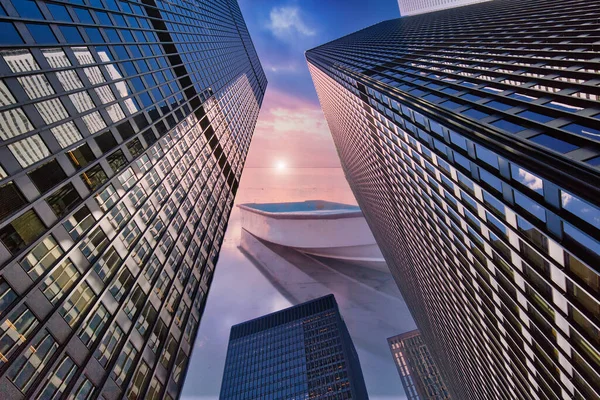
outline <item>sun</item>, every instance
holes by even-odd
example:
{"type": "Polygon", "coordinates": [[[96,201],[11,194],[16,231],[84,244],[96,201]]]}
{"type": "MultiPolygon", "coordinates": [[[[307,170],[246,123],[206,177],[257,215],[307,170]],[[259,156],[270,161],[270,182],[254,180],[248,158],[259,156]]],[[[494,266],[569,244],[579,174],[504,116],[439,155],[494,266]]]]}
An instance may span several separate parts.
{"type": "Polygon", "coordinates": [[[288,167],[287,166],[285,162],[286,161],[280,160],[276,162],[276,169],[279,170],[284,170],[288,167]]]}

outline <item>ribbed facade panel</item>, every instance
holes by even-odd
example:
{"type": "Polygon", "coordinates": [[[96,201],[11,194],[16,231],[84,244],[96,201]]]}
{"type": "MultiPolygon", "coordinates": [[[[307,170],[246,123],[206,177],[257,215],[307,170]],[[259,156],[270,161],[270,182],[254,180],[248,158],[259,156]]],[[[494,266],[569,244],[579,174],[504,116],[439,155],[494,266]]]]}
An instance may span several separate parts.
{"type": "Polygon", "coordinates": [[[600,393],[600,300],[600,225],[600,144],[599,61],[598,52],[600,1],[536,1],[496,0],[485,3],[385,22],[306,52],[319,98],[349,182],[429,348],[455,399],[597,399],[600,393]]]}

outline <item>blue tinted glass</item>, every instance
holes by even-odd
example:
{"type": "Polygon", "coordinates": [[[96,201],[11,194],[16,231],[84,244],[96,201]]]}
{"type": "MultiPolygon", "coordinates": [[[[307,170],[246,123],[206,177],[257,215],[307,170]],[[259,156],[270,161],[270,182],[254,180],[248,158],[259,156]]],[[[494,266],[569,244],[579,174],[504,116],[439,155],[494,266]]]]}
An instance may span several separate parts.
{"type": "Polygon", "coordinates": [[[513,108],[513,106],[502,102],[496,101],[491,101],[485,104],[485,105],[492,108],[502,111],[505,111],[511,108],[513,108]]]}
{"type": "Polygon", "coordinates": [[[470,100],[468,101],[476,102],[482,99],[482,97],[469,93],[466,94],[460,97],[463,99],[470,100]]]}
{"type": "Polygon", "coordinates": [[[110,42],[116,43],[121,42],[121,40],[116,31],[117,30],[111,29],[104,29],[105,34],[108,36],[110,42]]]}
{"type": "Polygon", "coordinates": [[[7,15],[3,7],[0,4],[0,15],[5,16],[7,15]]]}
{"type": "Polygon", "coordinates": [[[3,32],[0,36],[0,43],[7,45],[18,44],[22,44],[23,40],[12,23],[4,22],[0,22],[0,32],[3,32]]]}
{"type": "Polygon", "coordinates": [[[546,223],[546,213],[544,208],[537,203],[526,196],[515,190],[514,191],[514,195],[515,203],[525,210],[533,215],[537,218],[546,223]]]}
{"type": "Polygon", "coordinates": [[[12,2],[19,15],[23,18],[40,19],[44,19],[39,9],[33,0],[13,0],[12,2]]]}
{"type": "Polygon", "coordinates": [[[480,179],[488,184],[495,189],[500,192],[502,191],[502,184],[501,180],[492,174],[481,168],[479,168],[480,175],[480,179]]]}
{"type": "Polygon", "coordinates": [[[600,157],[596,157],[586,161],[586,163],[587,163],[593,166],[600,166],[600,157]]]}
{"type": "Polygon", "coordinates": [[[571,124],[561,128],[561,129],[580,135],[584,136],[590,139],[600,141],[600,130],[584,126],[577,124],[571,124]]]}
{"type": "Polygon", "coordinates": [[[453,88],[446,88],[441,91],[444,93],[453,95],[459,93],[459,90],[457,90],[453,88]]]}
{"type": "Polygon", "coordinates": [[[60,30],[68,43],[84,43],[84,42],[77,28],[72,26],[60,26],[60,30]]]}
{"type": "Polygon", "coordinates": [[[76,14],[80,22],[93,24],[94,22],[93,18],[92,17],[88,10],[79,8],[74,8],[76,14]]]}
{"type": "Polygon", "coordinates": [[[113,25],[107,13],[95,11],[97,18],[100,20],[100,24],[112,26],[113,25]]]}
{"type": "Polygon", "coordinates": [[[447,101],[443,103],[440,105],[451,110],[456,109],[462,106],[463,105],[452,101],[447,101]]]}
{"type": "Polygon", "coordinates": [[[104,39],[101,34],[98,28],[85,28],[85,30],[91,43],[100,43],[104,42],[104,39]]]}
{"type": "Polygon", "coordinates": [[[40,24],[27,24],[26,26],[33,37],[36,43],[41,44],[54,43],[58,43],[56,38],[49,26],[40,24]]]}
{"type": "Polygon", "coordinates": [[[524,101],[530,102],[538,99],[535,97],[530,96],[518,93],[512,93],[514,94],[510,94],[508,97],[519,100],[524,101]]]}
{"type": "Polygon", "coordinates": [[[424,99],[431,102],[437,102],[442,99],[438,96],[433,94],[429,94],[429,95],[423,97],[423,99],[424,99]]]}
{"type": "Polygon", "coordinates": [[[546,123],[555,119],[556,118],[552,117],[542,114],[527,110],[518,114],[517,115],[523,118],[542,123],[546,123]]]}
{"type": "Polygon", "coordinates": [[[487,117],[490,115],[475,109],[469,109],[467,110],[462,112],[462,114],[474,119],[479,120],[487,117]]]}
{"type": "Polygon", "coordinates": [[[504,120],[497,120],[499,121],[492,122],[491,125],[508,132],[511,133],[517,133],[526,129],[526,128],[523,127],[517,124],[504,120]]]}
{"type": "Polygon", "coordinates": [[[566,192],[562,191],[561,193],[562,207],[587,222],[596,227],[600,227],[600,209],[566,192]]]}
{"type": "Polygon", "coordinates": [[[600,257],[600,243],[582,232],[568,223],[564,222],[563,227],[565,233],[578,242],[584,247],[594,252],[600,257]]]}
{"type": "Polygon", "coordinates": [[[51,13],[54,19],[60,21],[72,21],[72,19],[64,6],[53,4],[47,4],[47,6],[51,13]]]}
{"type": "Polygon", "coordinates": [[[489,165],[497,169],[499,168],[499,164],[498,157],[496,154],[489,150],[479,145],[476,145],[476,149],[477,157],[489,165]]]}
{"type": "Polygon", "coordinates": [[[467,143],[465,138],[459,134],[455,132],[450,130],[450,132],[449,130],[451,142],[457,145],[464,150],[467,150],[467,143]]]}
{"type": "Polygon", "coordinates": [[[575,150],[580,147],[575,145],[547,135],[542,134],[529,139],[532,141],[543,146],[551,149],[561,153],[566,153],[575,150]]]}

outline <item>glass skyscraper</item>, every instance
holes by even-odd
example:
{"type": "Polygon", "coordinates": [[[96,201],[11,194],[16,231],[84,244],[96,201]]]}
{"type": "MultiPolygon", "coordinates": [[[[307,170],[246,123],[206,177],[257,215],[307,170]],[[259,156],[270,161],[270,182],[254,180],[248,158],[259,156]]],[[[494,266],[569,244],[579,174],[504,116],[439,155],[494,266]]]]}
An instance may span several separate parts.
{"type": "Polygon", "coordinates": [[[436,365],[431,356],[429,351],[418,330],[414,330],[387,339],[395,363],[408,400],[447,400],[451,399],[449,393],[436,365]]]}
{"type": "Polygon", "coordinates": [[[336,400],[349,399],[369,400],[357,354],[344,321],[341,316],[334,295],[328,295],[293,307],[233,326],[231,332],[220,396],[221,400],[248,400],[259,399],[282,400],[326,399],[336,400]]]}
{"type": "Polygon", "coordinates": [[[0,13],[0,398],[136,399],[175,399],[179,396],[225,229],[267,83],[236,0],[73,0],[69,1],[1,0],[0,13]]]}
{"type": "Polygon", "coordinates": [[[319,98],[349,182],[453,399],[600,399],[600,168],[600,63],[598,37],[600,2],[596,0],[496,0],[448,10],[386,21],[308,51],[306,55],[319,98]]]}

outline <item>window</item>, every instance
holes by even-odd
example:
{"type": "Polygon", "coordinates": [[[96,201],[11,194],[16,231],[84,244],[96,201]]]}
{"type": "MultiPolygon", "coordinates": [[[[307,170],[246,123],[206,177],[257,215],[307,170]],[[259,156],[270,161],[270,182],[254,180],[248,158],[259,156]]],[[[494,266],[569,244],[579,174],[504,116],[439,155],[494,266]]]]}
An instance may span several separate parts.
{"type": "Polygon", "coordinates": [[[182,301],[178,308],[176,309],[175,318],[175,324],[180,328],[181,328],[183,324],[189,310],[189,307],[182,301]]]}
{"type": "Polygon", "coordinates": [[[186,323],[184,334],[184,338],[190,345],[195,337],[196,331],[198,327],[198,321],[192,314],[189,320],[187,324],[186,323]]]}
{"type": "Polygon", "coordinates": [[[74,393],[74,397],[69,397],[70,400],[91,400],[96,397],[94,393],[95,388],[88,378],[83,375],[79,378],[79,382],[74,386],[78,388],[74,393]]]}
{"type": "Polygon", "coordinates": [[[151,382],[149,386],[149,388],[146,394],[146,400],[160,400],[160,394],[162,390],[162,386],[156,377],[154,377],[151,382]]]}
{"type": "Polygon", "coordinates": [[[94,343],[97,338],[106,325],[110,316],[108,311],[103,304],[99,304],[95,310],[92,315],[83,325],[79,331],[78,336],[87,347],[94,343]]]}
{"type": "Polygon", "coordinates": [[[45,328],[37,334],[25,351],[14,363],[8,373],[9,380],[14,383],[16,387],[24,393],[30,389],[35,380],[43,370],[49,362],[51,358],[56,352],[58,348],[58,344],[45,328]]]}
{"type": "Polygon", "coordinates": [[[127,397],[129,400],[138,399],[141,393],[141,392],[149,378],[151,373],[150,369],[145,361],[142,361],[133,377],[132,381],[132,385],[127,393],[127,397]]]}
{"type": "Polygon", "coordinates": [[[100,208],[105,212],[113,206],[119,198],[118,194],[112,185],[108,185],[105,189],[96,196],[96,200],[100,208]]]}
{"type": "Polygon", "coordinates": [[[59,310],[60,314],[71,327],[75,325],[81,316],[87,309],[95,298],[95,294],[89,285],[84,281],[77,286],[66,301],[59,310]]]}
{"type": "Polygon", "coordinates": [[[137,351],[129,341],[128,341],[120,353],[118,358],[112,371],[111,376],[117,385],[121,386],[127,378],[127,377],[130,372],[135,358],[137,354],[137,351]]]}
{"type": "Polygon", "coordinates": [[[142,336],[145,336],[148,331],[148,328],[152,326],[158,315],[156,310],[149,301],[136,321],[135,327],[142,336]]]}
{"type": "Polygon", "coordinates": [[[177,349],[177,341],[173,335],[169,335],[169,338],[160,358],[160,362],[164,367],[168,369],[170,363],[174,356],[177,349]]]}
{"type": "Polygon", "coordinates": [[[139,309],[140,310],[144,303],[146,298],[144,293],[140,286],[136,285],[135,289],[131,293],[128,299],[125,304],[124,309],[123,309],[128,318],[133,321],[136,315],[139,309]]]}
{"type": "Polygon", "coordinates": [[[120,273],[117,279],[110,288],[109,290],[117,302],[120,302],[124,294],[131,286],[134,280],[132,275],[127,269],[123,269],[120,273]]]}
{"type": "Polygon", "coordinates": [[[162,270],[154,288],[154,291],[159,299],[163,299],[166,293],[168,287],[171,281],[166,271],[162,270]]]}
{"type": "Polygon", "coordinates": [[[39,324],[39,322],[32,312],[28,309],[26,305],[22,304],[15,309],[0,326],[0,365],[7,363],[9,358],[32,334],[35,329],[39,324]]]}
{"type": "Polygon", "coordinates": [[[124,334],[121,328],[116,324],[111,324],[108,329],[103,338],[100,344],[94,354],[94,356],[98,361],[102,367],[106,367],[114,355],[116,349],[124,334]]]}
{"type": "Polygon", "coordinates": [[[107,219],[116,230],[120,230],[120,229],[127,221],[131,216],[124,203],[118,203],[109,213],[107,219]]]}
{"type": "Polygon", "coordinates": [[[162,344],[163,344],[167,337],[168,332],[168,328],[161,318],[159,317],[158,322],[155,326],[153,331],[148,341],[148,345],[152,351],[152,352],[156,354],[162,344]]]}
{"type": "Polygon", "coordinates": [[[1,220],[10,215],[24,206],[27,202],[16,185],[12,181],[0,186],[0,220],[1,220]]]}
{"type": "Polygon", "coordinates": [[[520,125],[504,120],[499,120],[491,123],[491,126],[492,125],[509,133],[515,134],[522,131],[526,129],[526,128],[520,125]]]}
{"type": "Polygon", "coordinates": [[[129,168],[123,172],[118,178],[124,189],[127,190],[134,186],[137,181],[137,177],[134,173],[132,168],[129,168]]]}
{"type": "Polygon", "coordinates": [[[95,160],[96,158],[93,153],[88,144],[84,144],[74,149],[67,152],[65,152],[74,167],[78,170],[85,167],[95,160]]]}
{"type": "Polygon", "coordinates": [[[115,173],[118,173],[126,164],[127,166],[127,158],[126,160],[124,153],[120,150],[118,150],[113,153],[107,157],[107,160],[110,166],[115,173]]]}
{"type": "Polygon", "coordinates": [[[20,264],[25,271],[34,281],[53,265],[58,258],[64,253],[52,235],[45,238],[39,243],[21,260],[20,264]]]}
{"type": "Polygon", "coordinates": [[[138,266],[142,266],[151,252],[150,246],[148,242],[144,237],[139,242],[135,247],[132,253],[132,259],[136,262],[138,266]]]}
{"type": "Polygon", "coordinates": [[[38,396],[39,399],[57,399],[62,396],[76,373],[77,367],[71,358],[65,355],[60,362],[48,377],[42,390],[38,396]]]}
{"type": "Polygon", "coordinates": [[[82,208],[77,211],[63,223],[64,228],[68,231],[69,235],[75,240],[79,239],[95,222],[95,220],[92,215],[87,206],[83,206],[82,208]]]}
{"type": "Polygon", "coordinates": [[[511,164],[511,173],[513,180],[528,188],[533,191],[543,196],[544,190],[543,180],[526,170],[514,164],[511,164]]]}
{"type": "Polygon", "coordinates": [[[561,190],[561,204],[563,208],[573,214],[595,227],[600,227],[600,209],[566,192],[561,190]]]}
{"type": "Polygon", "coordinates": [[[18,297],[16,293],[4,279],[0,277],[0,314],[3,314],[5,311],[18,297]]]}
{"type": "Polygon", "coordinates": [[[563,154],[578,149],[579,147],[575,145],[553,137],[545,134],[541,134],[529,139],[530,140],[540,145],[563,154]]]}
{"type": "Polygon", "coordinates": [[[8,145],[8,147],[19,163],[24,168],[28,167],[45,158],[50,156],[51,154],[47,147],[39,135],[34,135],[8,145]]]}
{"type": "Polygon", "coordinates": [[[93,262],[102,252],[108,244],[108,239],[105,234],[101,227],[98,227],[86,237],[83,240],[79,247],[81,251],[88,260],[88,261],[93,262]]]}
{"type": "Polygon", "coordinates": [[[71,287],[80,275],[73,263],[67,258],[44,280],[41,289],[45,296],[52,304],[56,305],[60,299],[71,287]]]}
{"type": "Polygon", "coordinates": [[[102,281],[106,283],[111,277],[118,267],[122,263],[122,259],[112,245],[100,258],[94,265],[93,269],[98,275],[102,281]]]}
{"type": "Polygon", "coordinates": [[[45,193],[58,184],[67,178],[67,176],[56,160],[46,163],[32,171],[27,173],[30,179],[41,193],[45,193]]]}
{"type": "Polygon", "coordinates": [[[108,131],[102,134],[101,134],[96,137],[95,138],[96,143],[103,153],[105,153],[109,151],[116,146],[117,146],[117,142],[116,140],[110,131],[108,131]]]}
{"type": "Polygon", "coordinates": [[[179,384],[182,372],[185,368],[188,360],[188,356],[185,354],[183,350],[180,350],[177,357],[173,371],[172,378],[175,383],[179,384]]]}
{"type": "Polygon", "coordinates": [[[58,218],[62,218],[77,206],[82,200],[79,194],[71,183],[69,183],[58,190],[49,196],[46,200],[49,205],[52,209],[55,214],[58,218]]]}
{"type": "Polygon", "coordinates": [[[89,169],[85,172],[80,175],[81,179],[85,182],[89,189],[93,191],[99,187],[109,179],[99,163],[89,169]]]}
{"type": "Polygon", "coordinates": [[[137,239],[141,233],[141,232],[136,222],[132,220],[122,231],[121,238],[127,249],[130,249],[133,244],[137,239]]]}
{"type": "Polygon", "coordinates": [[[160,261],[159,260],[156,255],[153,255],[151,261],[147,263],[145,269],[144,267],[143,273],[144,277],[150,282],[151,282],[156,272],[160,269],[161,265],[160,261]]]}

